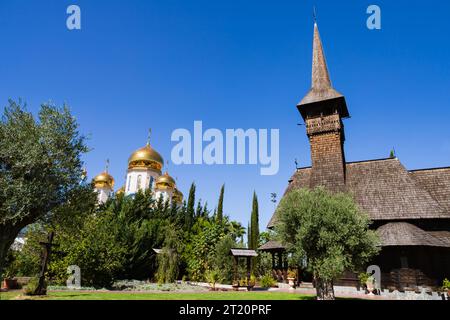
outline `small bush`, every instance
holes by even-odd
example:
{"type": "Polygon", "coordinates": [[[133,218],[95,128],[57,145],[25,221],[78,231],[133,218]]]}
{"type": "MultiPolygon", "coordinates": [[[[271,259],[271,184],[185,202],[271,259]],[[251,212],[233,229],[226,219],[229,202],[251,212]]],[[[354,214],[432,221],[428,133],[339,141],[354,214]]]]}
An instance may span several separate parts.
{"type": "MultiPolygon", "coordinates": [[[[33,277],[24,288],[23,290],[25,295],[31,296],[33,295],[40,294],[36,292],[36,290],[39,284],[39,278],[35,277],[33,277]]],[[[44,280],[44,286],[45,292],[47,288],[47,284],[44,280]]]]}
{"type": "Polygon", "coordinates": [[[291,278],[295,278],[297,277],[297,273],[296,270],[290,269],[288,271],[288,277],[291,278]]]}
{"type": "Polygon", "coordinates": [[[216,284],[221,282],[223,279],[219,270],[214,269],[212,270],[208,270],[206,273],[206,279],[210,285],[213,291],[215,288],[216,284]]]}
{"type": "Polygon", "coordinates": [[[442,289],[444,290],[448,290],[446,291],[450,290],[450,280],[448,280],[447,278],[443,280],[443,281],[442,289]]]}
{"type": "Polygon", "coordinates": [[[270,288],[276,285],[276,281],[277,280],[273,279],[272,275],[268,274],[263,276],[262,276],[260,281],[261,283],[261,287],[266,288],[270,288]]]}
{"type": "Polygon", "coordinates": [[[365,287],[367,282],[368,281],[370,276],[371,276],[371,274],[363,272],[358,275],[359,281],[362,286],[365,287]]]}

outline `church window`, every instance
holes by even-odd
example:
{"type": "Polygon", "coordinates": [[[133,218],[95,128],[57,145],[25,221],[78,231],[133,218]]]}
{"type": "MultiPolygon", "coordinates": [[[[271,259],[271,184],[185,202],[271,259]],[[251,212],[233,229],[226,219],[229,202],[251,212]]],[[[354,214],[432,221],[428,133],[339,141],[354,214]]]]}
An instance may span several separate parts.
{"type": "Polygon", "coordinates": [[[153,176],[150,176],[149,188],[152,189],[153,189],[153,183],[154,179],[153,176]]]}
{"type": "Polygon", "coordinates": [[[142,186],[141,185],[142,176],[140,175],[138,175],[137,180],[137,189],[141,189],[142,186]]]}

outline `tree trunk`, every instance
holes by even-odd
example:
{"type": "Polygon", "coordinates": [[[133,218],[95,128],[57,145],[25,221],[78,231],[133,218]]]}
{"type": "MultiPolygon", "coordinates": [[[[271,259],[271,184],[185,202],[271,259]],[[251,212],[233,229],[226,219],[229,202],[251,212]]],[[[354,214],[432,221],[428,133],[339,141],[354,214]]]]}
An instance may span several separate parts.
{"type": "Polygon", "coordinates": [[[3,278],[3,273],[7,256],[9,249],[20,231],[21,230],[15,230],[18,228],[9,227],[3,226],[5,225],[0,225],[0,280],[4,279],[3,278]]]}
{"type": "Polygon", "coordinates": [[[333,281],[328,281],[316,278],[315,280],[315,284],[317,295],[317,300],[335,300],[334,290],[333,285],[333,281]]]}

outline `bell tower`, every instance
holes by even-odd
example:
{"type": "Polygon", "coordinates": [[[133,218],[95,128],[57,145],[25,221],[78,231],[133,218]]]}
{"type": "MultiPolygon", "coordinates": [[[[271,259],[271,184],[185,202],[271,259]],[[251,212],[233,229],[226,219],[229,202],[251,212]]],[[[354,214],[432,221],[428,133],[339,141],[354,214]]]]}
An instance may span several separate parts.
{"type": "Polygon", "coordinates": [[[313,53],[312,74],[312,87],[306,95],[297,106],[298,109],[306,125],[307,134],[310,143],[312,166],[310,185],[311,189],[318,186],[323,186],[333,192],[345,190],[345,182],[346,178],[345,165],[344,143],[345,139],[343,119],[349,117],[349,114],[344,96],[335,90],[332,86],[327,66],[317,23],[314,23],[313,53]]]}

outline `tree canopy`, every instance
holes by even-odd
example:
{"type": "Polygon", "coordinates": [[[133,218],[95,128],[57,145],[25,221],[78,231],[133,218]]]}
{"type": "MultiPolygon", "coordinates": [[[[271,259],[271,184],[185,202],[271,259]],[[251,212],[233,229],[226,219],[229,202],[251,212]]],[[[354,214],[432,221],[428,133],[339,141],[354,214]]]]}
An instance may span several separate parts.
{"type": "Polygon", "coordinates": [[[9,105],[5,108],[0,124],[0,275],[4,264],[5,257],[10,246],[20,231],[26,226],[55,212],[57,208],[66,203],[72,193],[78,189],[82,174],[82,164],[81,155],[88,151],[84,137],[78,132],[78,125],[67,106],[60,108],[51,104],[42,104],[35,118],[32,113],[27,111],[24,104],[10,100],[9,105]]]}
{"type": "Polygon", "coordinates": [[[307,259],[307,267],[314,277],[318,296],[319,299],[334,299],[333,280],[340,276],[346,270],[357,270],[365,265],[379,250],[378,245],[379,241],[375,232],[369,229],[370,219],[355,203],[350,195],[342,193],[332,194],[323,188],[318,188],[313,190],[307,189],[292,190],[282,199],[277,210],[279,221],[277,231],[293,256],[293,260],[300,263],[303,259],[307,259]]]}

